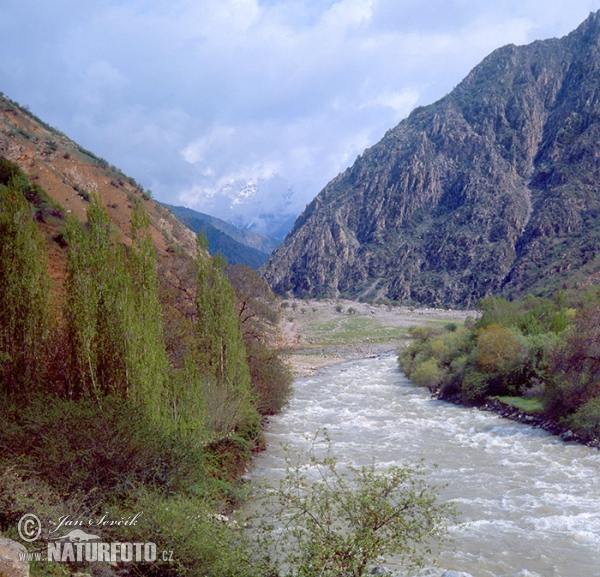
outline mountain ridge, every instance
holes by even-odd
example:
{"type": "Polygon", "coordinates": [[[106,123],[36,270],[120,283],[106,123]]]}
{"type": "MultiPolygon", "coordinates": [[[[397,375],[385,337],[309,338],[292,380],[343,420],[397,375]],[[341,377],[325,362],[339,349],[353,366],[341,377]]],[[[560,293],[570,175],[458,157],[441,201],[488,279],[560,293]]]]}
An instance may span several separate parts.
{"type": "Polygon", "coordinates": [[[162,203],[177,219],[195,233],[203,232],[206,236],[209,244],[210,254],[221,253],[231,265],[244,264],[257,269],[265,262],[278,243],[275,239],[248,230],[239,228],[219,218],[184,207],[170,205],[162,203]]]}
{"type": "Polygon", "coordinates": [[[417,108],[322,190],[300,215],[286,240],[276,249],[262,270],[272,287],[280,293],[390,299],[434,305],[470,307],[481,298],[492,294],[521,295],[528,291],[550,291],[567,284],[599,281],[600,230],[596,218],[600,204],[597,185],[600,132],[600,12],[595,12],[573,32],[560,39],[541,40],[525,46],[506,45],[490,54],[461,81],[452,92],[433,104],[417,108]]]}

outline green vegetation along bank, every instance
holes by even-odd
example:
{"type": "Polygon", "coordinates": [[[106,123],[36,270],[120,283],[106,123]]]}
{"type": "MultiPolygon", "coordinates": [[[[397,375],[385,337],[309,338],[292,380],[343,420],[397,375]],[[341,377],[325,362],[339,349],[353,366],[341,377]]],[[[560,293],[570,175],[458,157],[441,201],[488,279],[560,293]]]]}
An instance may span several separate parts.
{"type": "MultiPolygon", "coordinates": [[[[228,267],[221,258],[211,259],[201,238],[195,259],[175,253],[168,262],[157,263],[142,200],[133,206],[129,244],[121,244],[100,197],[90,196],[85,226],[70,216],[38,186],[32,185],[17,165],[2,159],[0,163],[0,480],[0,531],[6,536],[18,540],[17,525],[24,514],[36,514],[44,529],[39,541],[28,544],[30,551],[52,539],[51,527],[62,519],[130,519],[143,512],[136,524],[102,527],[102,541],[154,542],[159,549],[176,552],[170,560],[133,566],[98,563],[84,569],[108,575],[124,573],[172,575],[239,575],[229,534],[214,521],[214,515],[225,512],[242,498],[238,481],[252,452],[262,446],[261,417],[279,411],[290,395],[292,375],[268,343],[277,324],[273,297],[263,281],[247,267],[228,267]],[[50,283],[48,247],[42,226],[50,220],[63,229],[54,240],[64,256],[66,270],[58,288],[50,283]]],[[[85,568],[69,558],[63,563],[32,562],[31,575],[69,575],[85,568]]]]}
{"type": "Polygon", "coordinates": [[[561,433],[567,438],[596,446],[600,444],[600,288],[588,286],[567,293],[559,292],[552,298],[529,297],[512,303],[497,297],[481,300],[479,307],[481,315],[476,321],[470,319],[463,327],[451,322],[444,327],[415,327],[410,331],[414,342],[399,352],[399,364],[415,385],[426,387],[440,398],[482,407],[561,433]]]}
{"type": "Polygon", "coordinates": [[[270,343],[278,341],[278,303],[262,279],[248,267],[227,265],[222,257],[209,258],[205,240],[200,236],[195,259],[178,252],[158,264],[142,201],[134,203],[127,244],[120,242],[99,196],[90,195],[85,226],[69,216],[38,187],[31,184],[15,164],[0,160],[0,533],[27,546],[31,575],[64,577],[80,574],[98,576],[307,577],[370,574],[373,565],[390,553],[400,554],[407,564],[419,563],[430,542],[445,538],[447,519],[454,516],[453,507],[437,503],[438,489],[427,486],[422,468],[352,469],[349,476],[338,472],[334,458],[316,459],[313,454],[290,458],[286,476],[279,485],[261,493],[260,519],[249,532],[245,522],[233,523],[226,515],[245,498],[241,480],[251,452],[263,446],[261,419],[282,409],[291,394],[291,373],[270,343]],[[50,219],[64,228],[53,240],[64,251],[65,271],[59,287],[50,283],[48,245],[41,226],[50,219]],[[318,465],[324,481],[307,486],[306,470],[318,465]],[[31,515],[39,521],[39,533],[29,540],[31,515]],[[282,523],[288,546],[280,547],[282,523]]]}

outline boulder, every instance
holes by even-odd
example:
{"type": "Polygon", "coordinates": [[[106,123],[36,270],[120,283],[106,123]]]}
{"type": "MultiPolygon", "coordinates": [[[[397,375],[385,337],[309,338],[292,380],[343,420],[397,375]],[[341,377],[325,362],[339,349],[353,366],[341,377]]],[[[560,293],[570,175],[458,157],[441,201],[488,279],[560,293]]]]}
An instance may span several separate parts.
{"type": "Polygon", "coordinates": [[[21,556],[26,555],[27,551],[23,545],[4,537],[0,536],[0,577],[29,577],[29,562],[21,560],[21,556]]]}

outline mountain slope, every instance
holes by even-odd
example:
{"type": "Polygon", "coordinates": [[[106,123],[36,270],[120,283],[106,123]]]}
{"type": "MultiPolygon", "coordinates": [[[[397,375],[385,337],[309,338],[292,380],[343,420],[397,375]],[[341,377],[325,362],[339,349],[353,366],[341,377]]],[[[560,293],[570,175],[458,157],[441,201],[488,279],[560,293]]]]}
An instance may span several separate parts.
{"type": "Polygon", "coordinates": [[[565,283],[599,281],[600,264],[600,12],[591,15],[576,31],[561,39],[541,40],[525,47],[507,46],[489,55],[449,95],[430,106],[418,108],[344,172],[329,183],[300,216],[285,241],[275,250],[263,270],[266,278],[277,292],[333,296],[343,293],[356,297],[381,297],[439,305],[471,306],[481,297],[502,292],[512,297],[527,291],[546,291],[565,283]]]}
{"type": "Polygon", "coordinates": [[[84,222],[90,194],[99,194],[123,243],[129,244],[132,200],[137,197],[142,199],[150,220],[150,230],[159,259],[163,259],[170,253],[181,251],[188,254],[195,254],[196,248],[195,235],[164,208],[153,200],[134,180],[69,139],[66,135],[49,126],[26,109],[0,94],[0,156],[18,164],[28,176],[33,184],[38,185],[62,208],[57,212],[58,218],[51,218],[40,224],[48,239],[52,277],[58,282],[62,278],[66,255],[59,245],[65,214],[72,214],[84,222]]]}
{"type": "Polygon", "coordinates": [[[218,218],[183,207],[179,207],[163,204],[181,222],[196,233],[202,232],[206,234],[211,255],[220,252],[230,264],[244,264],[256,269],[263,265],[277,244],[273,239],[248,230],[240,229],[218,218]]]}

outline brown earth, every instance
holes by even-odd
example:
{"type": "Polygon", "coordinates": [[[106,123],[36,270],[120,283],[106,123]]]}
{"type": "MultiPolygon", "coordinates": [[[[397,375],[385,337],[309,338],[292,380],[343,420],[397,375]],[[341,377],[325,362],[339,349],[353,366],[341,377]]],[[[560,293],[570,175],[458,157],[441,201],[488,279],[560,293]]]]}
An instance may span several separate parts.
{"type": "Polygon", "coordinates": [[[85,222],[89,195],[99,195],[119,233],[121,242],[131,244],[130,227],[132,204],[136,198],[142,199],[150,220],[150,231],[159,259],[164,259],[169,253],[181,250],[189,254],[195,253],[195,234],[173,217],[168,210],[152,200],[148,191],[144,190],[135,180],[125,175],[118,169],[77,144],[33,115],[29,111],[4,97],[0,97],[0,155],[18,164],[27,175],[33,184],[39,185],[52,199],[64,208],[62,218],[51,219],[40,225],[46,235],[49,252],[51,277],[54,283],[54,290],[60,290],[61,281],[64,276],[65,251],[54,239],[64,226],[64,217],[74,214],[81,222],[85,222]]]}

